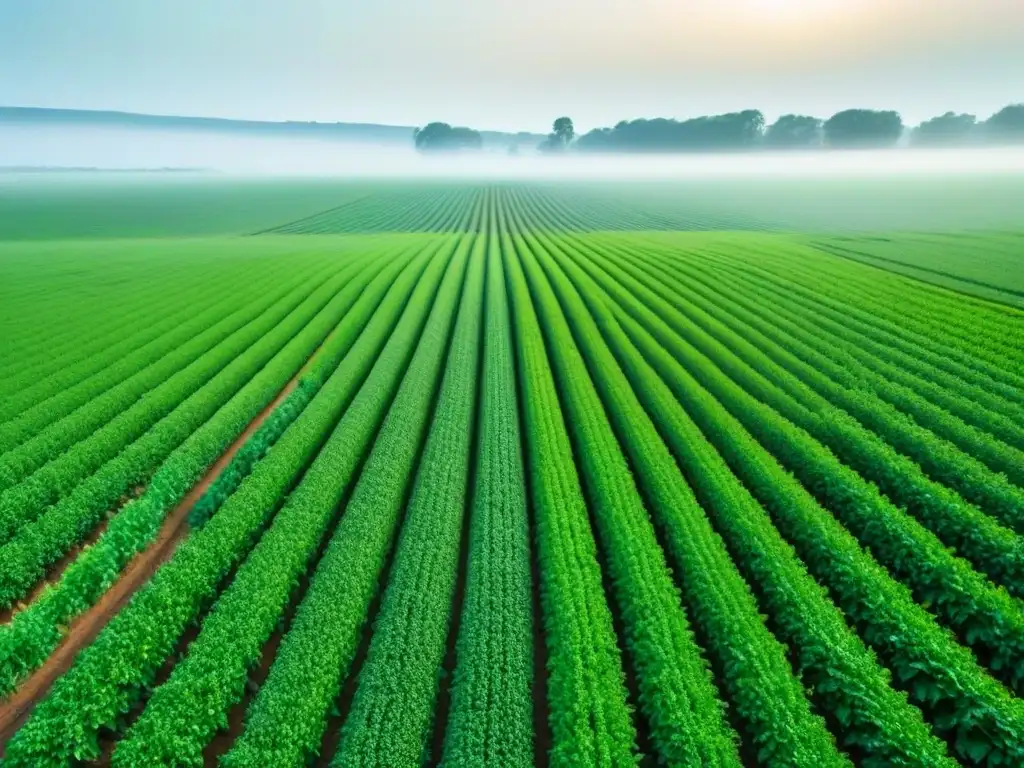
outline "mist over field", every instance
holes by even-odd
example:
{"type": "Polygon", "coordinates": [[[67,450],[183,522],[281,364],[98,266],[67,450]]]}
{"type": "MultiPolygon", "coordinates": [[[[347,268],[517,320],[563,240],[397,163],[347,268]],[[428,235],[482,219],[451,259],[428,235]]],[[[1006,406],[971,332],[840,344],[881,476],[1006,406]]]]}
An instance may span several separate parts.
{"type": "Polygon", "coordinates": [[[1024,147],[999,147],[911,149],[649,154],[593,154],[541,155],[527,147],[513,157],[498,145],[480,152],[428,154],[416,153],[410,140],[408,144],[240,135],[197,131],[137,129],[96,126],[28,126],[0,123],[0,168],[90,168],[110,170],[196,169],[239,175],[307,176],[403,178],[590,179],[673,179],[727,177],[806,177],[947,174],[1024,174],[1024,147]]]}
{"type": "Polygon", "coordinates": [[[352,195],[384,185],[432,185],[437,195],[450,185],[508,183],[560,185],[568,195],[599,195],[603,205],[631,205],[649,213],[662,212],[676,220],[687,211],[748,217],[769,228],[789,230],[922,230],[1006,228],[1018,226],[1024,190],[1024,147],[926,148],[654,153],[542,153],[525,144],[515,156],[499,143],[471,152],[417,152],[410,141],[352,141],[177,129],[162,130],[101,126],[24,126],[0,122],[0,237],[30,238],[73,237],[112,231],[140,234],[163,233],[172,209],[182,231],[194,234],[259,230],[264,209],[271,225],[332,208],[352,195]]]}
{"type": "Polygon", "coordinates": [[[334,142],[320,140],[219,134],[210,132],[81,126],[28,126],[0,124],[0,166],[64,168],[131,169],[199,169],[233,173],[264,174],[341,174],[374,173],[383,168],[410,167],[416,155],[412,147],[334,142]]]}

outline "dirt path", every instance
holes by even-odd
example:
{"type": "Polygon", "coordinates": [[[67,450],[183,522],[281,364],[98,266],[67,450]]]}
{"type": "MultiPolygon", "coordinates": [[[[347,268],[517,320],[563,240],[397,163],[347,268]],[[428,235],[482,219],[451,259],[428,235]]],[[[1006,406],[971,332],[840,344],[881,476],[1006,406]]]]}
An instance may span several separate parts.
{"type": "Polygon", "coordinates": [[[59,581],[65,570],[83,550],[95,543],[106,530],[115,512],[108,511],[96,528],[80,543],[73,546],[28,593],[24,598],[7,608],[0,610],[0,626],[10,623],[13,617],[34,602],[48,585],[59,581]]]}
{"type": "Polygon", "coordinates": [[[83,550],[93,545],[106,531],[111,521],[128,502],[141,496],[147,488],[143,484],[132,490],[130,494],[121,498],[112,510],[108,511],[96,528],[81,542],[73,546],[55,565],[51,566],[47,573],[28,593],[24,598],[8,608],[0,611],[0,625],[9,623],[16,614],[32,604],[41,594],[48,585],[59,582],[64,572],[75,560],[83,550]]]}
{"type": "MultiPolygon", "coordinates": [[[[131,560],[118,579],[95,605],[73,620],[65,637],[45,663],[20,685],[10,698],[0,704],[0,758],[7,742],[23,723],[35,705],[48,691],[53,682],[69,668],[78,652],[91,642],[130,598],[174,552],[187,533],[187,517],[192,507],[227,466],[238,451],[284,399],[292,392],[309,363],[307,362],[271,403],[256,417],[166,518],[157,537],[149,547],[131,560]]],[[[319,349],[310,356],[311,361],[319,349]]]]}

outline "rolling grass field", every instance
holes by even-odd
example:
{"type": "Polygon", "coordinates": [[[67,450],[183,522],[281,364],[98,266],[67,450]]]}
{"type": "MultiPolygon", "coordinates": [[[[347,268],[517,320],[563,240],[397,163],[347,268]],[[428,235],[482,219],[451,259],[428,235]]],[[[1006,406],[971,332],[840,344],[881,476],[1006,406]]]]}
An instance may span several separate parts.
{"type": "Polygon", "coordinates": [[[1024,243],[1013,214],[972,222],[885,220],[884,201],[804,220],[784,205],[710,188],[565,183],[173,182],[163,185],[107,184],[87,196],[40,181],[28,196],[0,195],[0,747],[4,766],[596,766],[1018,766],[1024,763],[1024,243]]]}

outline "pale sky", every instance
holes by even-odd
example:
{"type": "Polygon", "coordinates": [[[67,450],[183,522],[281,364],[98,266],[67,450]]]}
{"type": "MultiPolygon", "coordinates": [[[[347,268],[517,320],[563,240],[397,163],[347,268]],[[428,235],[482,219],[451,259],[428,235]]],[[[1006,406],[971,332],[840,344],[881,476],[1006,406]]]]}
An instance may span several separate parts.
{"type": "Polygon", "coordinates": [[[278,120],[354,121],[417,125],[436,119],[488,129],[545,130],[555,116],[568,113],[582,130],[638,117],[686,117],[747,108],[761,108],[770,119],[787,111],[827,116],[848,106],[897,109],[910,124],[950,109],[986,116],[1008,103],[1024,101],[1024,0],[358,0],[0,0],[0,105],[42,106],[278,120]]]}

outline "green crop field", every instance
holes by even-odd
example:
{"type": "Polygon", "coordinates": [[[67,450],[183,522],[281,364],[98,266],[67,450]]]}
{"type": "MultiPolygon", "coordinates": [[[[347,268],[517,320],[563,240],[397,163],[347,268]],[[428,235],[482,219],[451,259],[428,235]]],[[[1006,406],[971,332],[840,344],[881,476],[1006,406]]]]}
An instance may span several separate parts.
{"type": "Polygon", "coordinates": [[[1024,181],[965,181],[959,204],[949,185],[902,182],[713,182],[384,181],[97,178],[0,178],[0,753],[9,768],[60,766],[635,766],[1024,766],[1024,221],[1010,200],[1024,181]]]}

